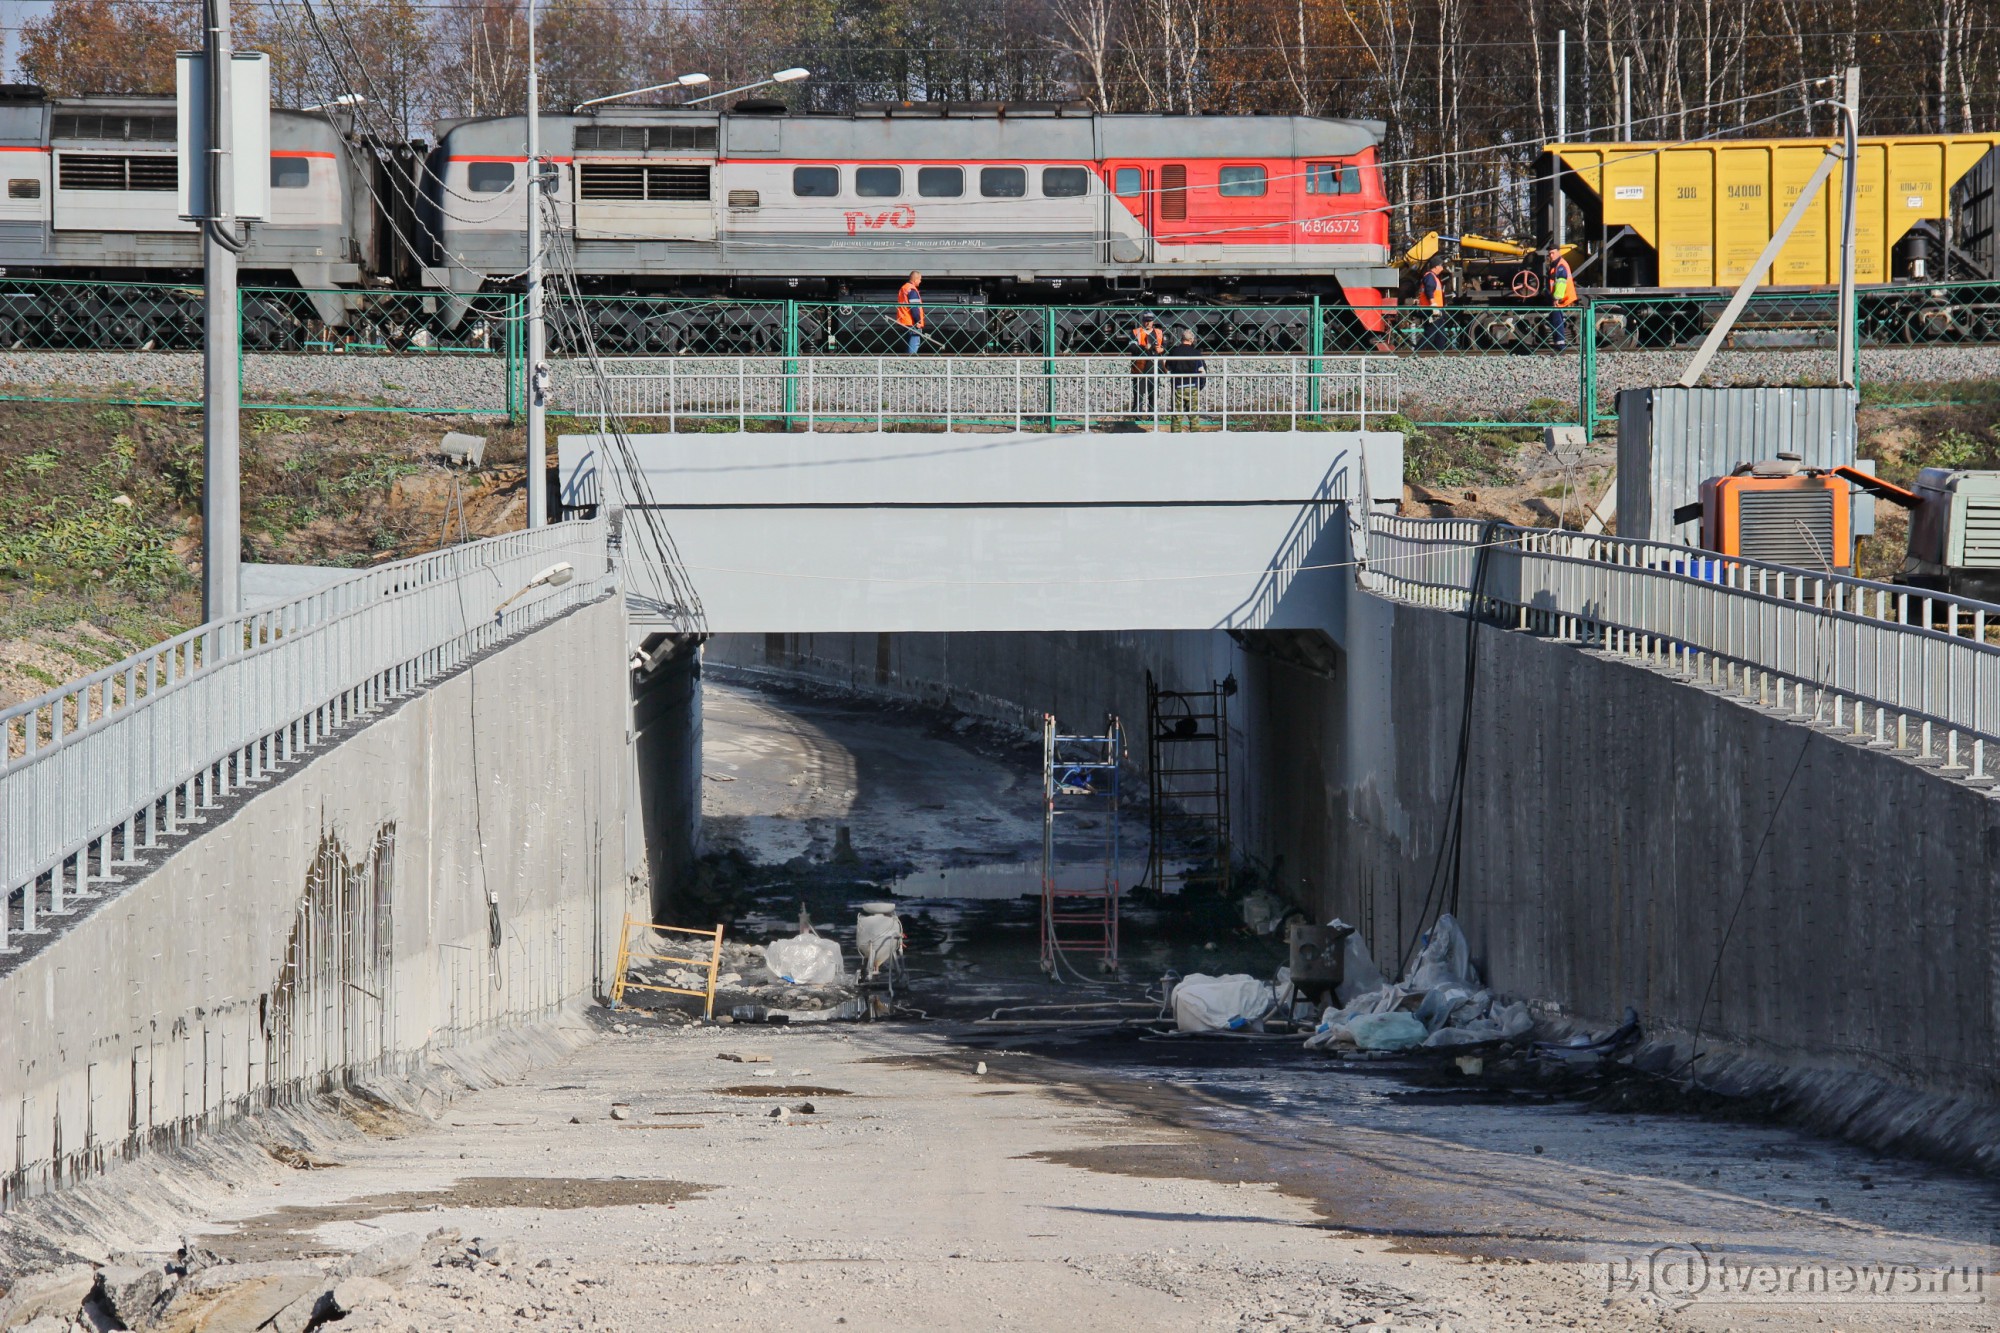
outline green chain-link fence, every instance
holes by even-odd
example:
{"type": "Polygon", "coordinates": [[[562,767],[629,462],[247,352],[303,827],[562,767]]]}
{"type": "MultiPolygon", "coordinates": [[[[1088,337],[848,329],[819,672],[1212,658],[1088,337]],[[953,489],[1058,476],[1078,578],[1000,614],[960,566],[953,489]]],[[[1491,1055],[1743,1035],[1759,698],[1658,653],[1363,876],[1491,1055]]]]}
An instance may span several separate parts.
{"type": "MultiPolygon", "coordinates": [[[[1619,388],[1674,381],[1728,298],[1716,295],[1602,295],[1567,312],[1520,304],[1357,311],[1330,301],[1286,305],[992,306],[935,297],[927,304],[923,356],[1054,358],[1127,353],[1138,318],[1151,313],[1174,335],[1190,327],[1208,353],[1318,358],[1358,353],[1398,355],[1407,414],[1421,423],[1470,426],[1601,425],[1619,388]]],[[[251,406],[518,416],[526,404],[527,373],[520,294],[246,289],[241,296],[245,401],[251,406]]],[[[199,285],[0,278],[0,398],[194,406],[199,401],[202,294],[199,285]]],[[[594,295],[551,299],[550,354],[557,363],[581,357],[585,325],[603,356],[867,357],[902,354],[907,334],[892,303],[749,301],[594,295]]],[[[1858,297],[1863,379],[1917,384],[2000,375],[2000,282],[1863,288],[1858,297]]],[[[1711,383],[1825,383],[1833,380],[1834,295],[1759,293],[1711,373],[1711,383]]]]}
{"type": "MultiPolygon", "coordinates": [[[[1963,282],[1864,288],[1857,292],[1856,383],[1922,385],[1992,378],[2000,372],[2000,282],[1963,282]]],[[[1615,418],[1615,395],[1619,389],[1675,383],[1729,301],[1729,292],[1696,296],[1601,296],[1591,302],[1583,319],[1583,361],[1579,419],[1594,427],[1615,418]]],[[[1834,291],[1754,293],[1706,374],[1706,383],[1773,385],[1835,384],[1839,315],[1834,291]]]]}

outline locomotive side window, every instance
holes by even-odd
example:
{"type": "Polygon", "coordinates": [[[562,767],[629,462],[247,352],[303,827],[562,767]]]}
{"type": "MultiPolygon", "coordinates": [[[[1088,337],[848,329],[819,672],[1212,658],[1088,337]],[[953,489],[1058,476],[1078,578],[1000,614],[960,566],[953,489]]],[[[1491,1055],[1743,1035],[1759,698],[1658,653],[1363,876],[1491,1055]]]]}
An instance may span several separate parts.
{"type": "Polygon", "coordinates": [[[62,139],[141,140],[173,142],[177,135],[177,121],[174,115],[161,116],[83,113],[58,113],[53,116],[52,137],[62,139]]]}
{"type": "Polygon", "coordinates": [[[1160,215],[1163,220],[1181,221],[1186,219],[1188,206],[1187,185],[1187,167],[1183,164],[1167,164],[1160,169],[1161,196],[1160,203],[1160,215]]]}
{"type": "Polygon", "coordinates": [[[1265,195],[1267,190],[1267,173],[1263,166],[1225,166],[1220,169],[1218,194],[1224,197],[1256,197],[1265,195]]]}
{"type": "Polygon", "coordinates": [[[491,194],[503,192],[511,188],[515,179],[515,165],[508,162],[473,162],[468,164],[467,186],[471,192],[491,194]]]}
{"type": "Polygon", "coordinates": [[[1019,167],[985,167],[980,170],[980,187],[982,196],[992,198],[1015,198],[1024,197],[1026,193],[1026,170],[1019,167]]]}
{"type": "Polygon", "coordinates": [[[16,178],[8,180],[8,198],[13,199],[35,200],[41,198],[41,183],[39,179],[31,178],[16,178]]]}
{"type": "Polygon", "coordinates": [[[310,161],[304,158],[274,157],[270,161],[270,186],[275,189],[306,189],[310,182],[310,161]]]}
{"type": "Polygon", "coordinates": [[[897,167],[859,167],[855,173],[855,187],[857,195],[868,198],[896,198],[902,195],[902,170],[897,167]]]}
{"type": "Polygon", "coordinates": [[[1310,162],[1305,165],[1306,192],[1310,194],[1329,195],[1357,195],[1361,193],[1361,174],[1358,166],[1337,162],[1310,162]]]}
{"type": "Polygon", "coordinates": [[[1138,167],[1121,167],[1116,170],[1114,178],[1114,192],[1117,196],[1127,198],[1140,196],[1143,190],[1142,173],[1138,167]]]}
{"type": "Polygon", "coordinates": [[[921,198],[960,198],[964,192],[964,173],[961,167],[921,167],[918,172],[918,192],[921,198]]]}
{"type": "Polygon", "coordinates": [[[839,173],[836,167],[797,167],[793,173],[793,192],[796,197],[836,198],[839,193],[839,173]]]}
{"type": "Polygon", "coordinates": [[[1085,196],[1088,192],[1089,173],[1086,169],[1078,167],[1044,168],[1042,175],[1042,195],[1053,198],[1085,196]]]}

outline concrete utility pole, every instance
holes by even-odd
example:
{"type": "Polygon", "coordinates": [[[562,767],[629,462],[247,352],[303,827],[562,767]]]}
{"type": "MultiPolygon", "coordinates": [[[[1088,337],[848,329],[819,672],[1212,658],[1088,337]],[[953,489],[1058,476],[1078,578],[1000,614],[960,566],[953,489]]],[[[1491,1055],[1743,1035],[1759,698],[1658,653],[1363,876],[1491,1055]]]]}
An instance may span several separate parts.
{"type": "MultiPolygon", "coordinates": [[[[1557,60],[1557,115],[1556,138],[1558,144],[1567,142],[1567,30],[1559,30],[1557,60]]],[[[1566,238],[1566,211],[1560,186],[1562,167],[1560,159],[1555,157],[1551,178],[1551,204],[1554,216],[1552,223],[1553,243],[1558,246],[1564,245],[1566,238]]]]}
{"type": "Polygon", "coordinates": [[[1829,147],[1756,261],[1745,274],[1741,283],[1678,381],[1683,387],[1695,387],[1715,354],[1723,345],[1746,304],[1818,195],[1835,166],[1844,164],[1842,267],[1837,314],[1837,385],[1850,388],[1855,384],[1856,322],[1854,302],[1855,228],[1858,164],[1857,116],[1859,101],[1860,69],[1851,67],[1845,75],[1845,99],[1839,106],[1844,125],[1842,143],[1829,147]]]}
{"type": "Polygon", "coordinates": [[[1623,71],[1621,101],[1621,119],[1623,140],[1630,143],[1633,139],[1632,109],[1631,96],[1631,57],[1628,55],[1623,58],[1623,71]]]}
{"type": "Polygon", "coordinates": [[[234,235],[234,176],[231,92],[234,70],[228,0],[205,0],[204,49],[205,67],[203,116],[207,134],[207,197],[200,202],[204,263],[204,384],[203,615],[208,622],[233,616],[240,608],[240,438],[239,327],[237,305],[237,254],[242,247],[234,235]]]}
{"type": "Polygon", "coordinates": [[[543,277],[540,205],[541,193],[541,168],[535,0],[530,0],[527,13],[526,72],[526,248],[525,282],[526,352],[528,368],[528,445],[527,449],[528,527],[546,526],[547,406],[546,330],[543,307],[543,277]]]}
{"type": "Polygon", "coordinates": [[[1859,66],[1846,69],[1842,112],[1844,153],[1841,264],[1838,305],[1838,358],[1837,385],[1853,388],[1857,383],[1858,365],[1858,314],[1855,291],[1858,172],[1858,120],[1861,92],[1861,72],[1859,66]]]}

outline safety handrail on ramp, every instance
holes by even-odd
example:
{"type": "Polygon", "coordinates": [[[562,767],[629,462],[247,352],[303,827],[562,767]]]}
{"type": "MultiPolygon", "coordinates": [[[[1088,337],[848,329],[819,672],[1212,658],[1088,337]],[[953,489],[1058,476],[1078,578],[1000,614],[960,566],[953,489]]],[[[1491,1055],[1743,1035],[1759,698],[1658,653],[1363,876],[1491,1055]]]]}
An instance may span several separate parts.
{"type": "Polygon", "coordinates": [[[1957,596],[1706,552],[1678,545],[1460,519],[1424,519],[1370,515],[1362,585],[1402,600],[1464,612],[1629,659],[1940,764],[1950,776],[1985,779],[1987,745],[2000,737],[2000,607],[1957,596]]]}
{"type": "Polygon", "coordinates": [[[233,792],[310,752],[338,729],[454,670],[484,650],[608,593],[615,584],[602,518],[488,538],[361,572],[296,599],[200,626],[29,701],[0,710],[0,954],[16,952],[16,935],[38,933],[126,866],[233,792]],[[565,564],[567,577],[527,586],[565,564]]]}

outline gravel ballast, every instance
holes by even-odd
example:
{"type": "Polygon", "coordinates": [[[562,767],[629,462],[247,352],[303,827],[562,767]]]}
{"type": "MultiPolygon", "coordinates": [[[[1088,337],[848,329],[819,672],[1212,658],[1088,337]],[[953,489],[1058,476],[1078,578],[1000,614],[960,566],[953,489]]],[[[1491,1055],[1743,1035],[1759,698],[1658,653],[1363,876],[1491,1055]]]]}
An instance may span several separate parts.
{"type": "MultiPolygon", "coordinates": [[[[507,409],[504,366],[499,358],[443,355],[432,357],[252,354],[244,358],[243,399],[252,404],[397,408],[449,414],[497,413],[507,409]]],[[[1399,358],[1397,372],[1404,412],[1420,420],[1503,421],[1570,419],[1552,404],[1574,405],[1580,391],[1581,355],[1437,354],[1399,358]]],[[[190,352],[13,352],[0,354],[0,392],[10,397],[191,403],[200,399],[201,357],[190,352]]],[[[2000,346],[1866,348],[1861,355],[1864,381],[1915,386],[2000,377],[2000,346]]],[[[1826,349],[1764,349],[1721,352],[1712,363],[1706,382],[1729,385],[1823,385],[1831,382],[1834,355],[1826,349]]],[[[1685,367],[1689,351],[1601,351],[1598,361],[1598,408],[1609,412],[1617,390],[1674,382],[1685,367]]],[[[557,362],[553,398],[557,408],[580,406],[581,364],[557,362]]],[[[701,405],[710,411],[734,409],[733,372],[712,378],[701,405]]],[[[939,381],[943,358],[888,361],[889,373],[939,381]]],[[[734,371],[734,358],[675,360],[683,375],[699,367],[734,371]]],[[[776,385],[766,379],[752,392],[753,408],[777,405],[776,385]]],[[[993,363],[969,358],[951,363],[969,379],[993,363]]],[[[967,384],[952,401],[963,408],[980,395],[967,384]]],[[[990,390],[1011,405],[1013,386],[995,381],[990,390]]],[[[1116,398],[1125,390],[1115,374],[1101,388],[1116,398]]],[[[1123,405],[1099,393],[1097,410],[1120,411],[1123,405]]],[[[1232,367],[1261,368],[1261,358],[1234,358],[1232,367]]],[[[774,358],[758,358],[751,373],[781,364],[774,358]]]]}

